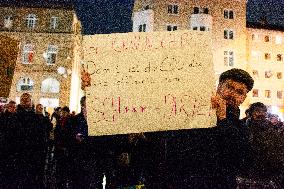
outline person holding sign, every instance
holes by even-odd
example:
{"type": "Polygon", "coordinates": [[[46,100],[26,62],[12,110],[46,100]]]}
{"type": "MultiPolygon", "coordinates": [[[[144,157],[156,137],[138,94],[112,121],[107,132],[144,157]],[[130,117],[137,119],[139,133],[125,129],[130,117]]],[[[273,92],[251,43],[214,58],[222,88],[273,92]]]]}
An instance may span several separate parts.
{"type": "Polygon", "coordinates": [[[148,146],[152,147],[148,161],[145,157],[145,163],[148,164],[147,169],[146,188],[162,188],[173,189],[177,188],[182,189],[192,188],[229,189],[236,189],[237,185],[236,177],[241,172],[246,170],[246,166],[250,163],[250,154],[249,135],[247,127],[239,119],[239,107],[244,101],[248,92],[253,88],[254,81],[250,75],[244,70],[234,68],[221,74],[216,94],[211,98],[213,108],[216,109],[217,123],[217,127],[195,129],[179,130],[151,133],[144,133],[152,143],[148,146]]]}

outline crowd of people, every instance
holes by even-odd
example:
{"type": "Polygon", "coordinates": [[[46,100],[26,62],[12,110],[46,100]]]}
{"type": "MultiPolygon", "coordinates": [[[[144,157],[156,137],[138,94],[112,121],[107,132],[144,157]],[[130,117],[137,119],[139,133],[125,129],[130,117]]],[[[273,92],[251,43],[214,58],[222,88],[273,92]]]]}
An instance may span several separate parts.
{"type": "Polygon", "coordinates": [[[31,95],[24,93],[21,97],[19,106],[11,100],[0,115],[1,155],[0,188],[47,188],[44,177],[44,170],[45,158],[48,154],[47,147],[51,144],[55,145],[56,183],[55,188],[101,188],[105,183],[107,188],[123,188],[137,185],[152,189],[186,189],[190,188],[205,189],[227,189],[246,188],[245,184],[239,183],[237,178],[248,179],[255,181],[260,180],[265,184],[272,182],[271,188],[280,188],[284,186],[284,127],[279,117],[273,114],[269,114],[266,106],[260,102],[251,104],[246,112],[246,117],[240,120],[240,114],[239,105],[243,103],[247,94],[253,87],[254,79],[246,72],[239,69],[232,69],[221,74],[217,92],[212,98],[212,107],[216,109],[217,123],[215,127],[196,129],[165,131],[120,135],[115,135],[95,137],[88,136],[88,132],[86,104],[86,98],[82,96],[80,114],[71,113],[68,107],[56,108],[51,116],[45,114],[43,106],[39,104],[33,108],[31,95]],[[54,142],[51,142],[50,133],[54,129],[54,142]]]}
{"type": "MultiPolygon", "coordinates": [[[[83,143],[84,138],[87,136],[87,127],[83,112],[76,115],[70,112],[69,107],[57,108],[51,116],[46,112],[42,104],[33,105],[31,95],[25,92],[20,99],[20,104],[16,106],[16,102],[11,101],[1,108],[0,117],[0,141],[1,139],[0,148],[0,188],[38,188],[36,189],[46,188],[47,181],[45,177],[46,159],[50,155],[48,150],[50,146],[55,145],[55,159],[57,168],[56,171],[57,176],[56,181],[57,188],[64,188],[62,182],[62,178],[69,178],[65,175],[68,173],[68,176],[72,175],[67,169],[75,163],[69,161],[71,156],[71,150],[74,154],[78,143],[83,143]],[[52,138],[50,133],[54,130],[54,141],[52,138]]],[[[82,108],[84,108],[85,98],[82,98],[82,108]]]]}

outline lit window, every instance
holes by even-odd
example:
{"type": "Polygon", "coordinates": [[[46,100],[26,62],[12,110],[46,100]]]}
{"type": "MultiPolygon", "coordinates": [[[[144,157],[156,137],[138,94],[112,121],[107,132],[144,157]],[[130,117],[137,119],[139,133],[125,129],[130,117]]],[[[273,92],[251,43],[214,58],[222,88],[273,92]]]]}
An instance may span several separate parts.
{"type": "Polygon", "coordinates": [[[45,107],[52,107],[54,108],[59,106],[59,99],[57,98],[40,98],[40,104],[41,104],[45,107]]]}
{"type": "Polygon", "coordinates": [[[258,78],[259,76],[259,74],[257,70],[253,70],[252,73],[255,78],[258,78]]]}
{"type": "Polygon", "coordinates": [[[140,25],[139,26],[139,30],[137,31],[142,32],[146,32],[146,24],[142,24],[140,25]]]}
{"type": "Polygon", "coordinates": [[[167,31],[173,31],[177,30],[177,26],[175,25],[167,25],[167,31]]]}
{"type": "Polygon", "coordinates": [[[277,79],[282,79],[282,72],[277,72],[277,79]]]}
{"type": "Polygon", "coordinates": [[[50,28],[52,29],[56,29],[58,24],[58,17],[53,17],[55,16],[51,17],[50,24],[50,28]]]}
{"type": "Polygon", "coordinates": [[[264,56],[265,60],[270,60],[271,58],[271,54],[269,53],[265,53],[264,56]]]}
{"type": "Polygon", "coordinates": [[[4,27],[7,28],[11,28],[13,24],[13,20],[12,16],[8,15],[9,16],[5,16],[4,23],[4,27]]]}
{"type": "Polygon", "coordinates": [[[36,22],[37,20],[36,15],[32,14],[29,14],[26,19],[26,24],[28,28],[35,28],[36,22]]]}
{"type": "Polygon", "coordinates": [[[277,91],[277,97],[278,99],[282,99],[283,97],[283,91],[277,91]]]}
{"type": "Polygon", "coordinates": [[[47,50],[47,54],[46,59],[47,64],[55,64],[56,60],[56,58],[58,50],[57,46],[53,45],[49,45],[47,50]]]}
{"type": "Polygon", "coordinates": [[[178,5],[171,4],[169,5],[168,6],[168,13],[171,14],[178,14],[178,13],[179,9],[178,11],[179,7],[178,5]]]}
{"type": "Polygon", "coordinates": [[[52,78],[49,78],[45,79],[43,82],[42,80],[41,88],[41,92],[46,93],[59,93],[60,89],[60,84],[56,79],[52,78]]]}
{"type": "Polygon", "coordinates": [[[277,61],[283,61],[283,55],[281,54],[277,54],[277,61]]]}
{"type": "Polygon", "coordinates": [[[224,51],[224,65],[227,66],[233,67],[234,65],[234,52],[232,51],[224,51]]]}
{"type": "Polygon", "coordinates": [[[267,98],[271,98],[271,91],[269,90],[265,90],[265,97],[267,98]]]}
{"type": "Polygon", "coordinates": [[[234,34],[233,30],[226,29],[225,31],[224,29],[224,39],[234,39],[234,34]]]}
{"type": "Polygon", "coordinates": [[[273,75],[272,71],[265,71],[265,78],[271,78],[273,75]]]}
{"type": "Polygon", "coordinates": [[[269,42],[270,40],[270,38],[267,34],[264,38],[264,42],[269,42]]]}
{"type": "Polygon", "coordinates": [[[253,97],[259,97],[259,90],[257,89],[253,89],[252,94],[253,97]]]}
{"type": "Polygon", "coordinates": [[[275,37],[275,43],[278,44],[282,44],[282,37],[278,35],[275,37]]]}
{"type": "Polygon", "coordinates": [[[227,19],[234,19],[234,11],[232,10],[224,10],[224,18],[227,19]]]}
{"type": "Polygon", "coordinates": [[[23,49],[23,53],[22,57],[24,65],[25,64],[29,64],[33,62],[33,58],[34,54],[33,48],[34,48],[32,44],[28,43],[29,44],[24,45],[23,49]]]}
{"type": "Polygon", "coordinates": [[[17,90],[18,92],[25,91],[31,91],[33,90],[33,86],[34,84],[32,80],[28,77],[23,77],[25,78],[21,78],[18,82],[17,86],[17,90]]]}

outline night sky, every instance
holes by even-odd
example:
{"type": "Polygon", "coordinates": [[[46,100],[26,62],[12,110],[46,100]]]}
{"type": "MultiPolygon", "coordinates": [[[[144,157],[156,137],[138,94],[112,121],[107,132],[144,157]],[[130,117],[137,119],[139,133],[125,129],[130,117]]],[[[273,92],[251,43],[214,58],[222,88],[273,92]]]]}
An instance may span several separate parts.
{"type": "MultiPolygon", "coordinates": [[[[134,0],[76,0],[76,9],[78,16],[82,23],[83,29],[83,34],[94,34],[126,32],[130,32],[132,29],[132,22],[131,20],[133,4],[134,0]]],[[[284,26],[284,0],[249,0],[247,6],[247,20],[254,22],[259,21],[262,17],[266,17],[269,24],[275,25],[279,25],[284,26]]]]}

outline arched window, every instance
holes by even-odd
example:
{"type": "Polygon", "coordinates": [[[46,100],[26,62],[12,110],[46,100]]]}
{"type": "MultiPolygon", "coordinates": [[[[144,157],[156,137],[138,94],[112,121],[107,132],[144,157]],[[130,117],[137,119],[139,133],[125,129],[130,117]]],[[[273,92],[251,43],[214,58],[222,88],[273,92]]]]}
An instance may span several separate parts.
{"type": "Polygon", "coordinates": [[[23,63],[25,64],[29,64],[33,62],[34,48],[34,46],[30,43],[28,43],[24,45],[23,48],[23,55],[22,53],[23,63]]]}
{"type": "Polygon", "coordinates": [[[31,91],[33,90],[34,82],[28,77],[25,77],[21,78],[18,82],[17,86],[17,90],[18,92],[25,91],[31,91]]]}
{"type": "Polygon", "coordinates": [[[49,78],[45,79],[43,82],[42,80],[41,88],[41,92],[46,93],[59,93],[60,89],[60,85],[59,81],[55,80],[57,79],[52,78],[49,78]]]}
{"type": "Polygon", "coordinates": [[[35,14],[29,14],[26,19],[26,24],[28,28],[35,28],[36,23],[37,19],[35,14]]]}

